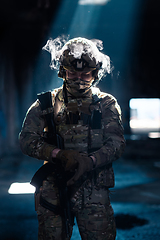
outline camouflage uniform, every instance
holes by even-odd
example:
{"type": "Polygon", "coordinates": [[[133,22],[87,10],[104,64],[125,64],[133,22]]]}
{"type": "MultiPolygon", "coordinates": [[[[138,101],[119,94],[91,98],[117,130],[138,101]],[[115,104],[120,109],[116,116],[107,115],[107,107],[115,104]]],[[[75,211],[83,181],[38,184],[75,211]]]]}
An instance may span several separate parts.
{"type": "MultiPolygon", "coordinates": [[[[115,239],[116,233],[115,223],[112,209],[109,198],[109,188],[114,187],[114,175],[112,166],[112,162],[120,157],[124,149],[125,142],[123,135],[123,129],[121,121],[121,110],[116,100],[112,95],[101,92],[98,88],[92,87],[86,98],[73,98],[69,95],[67,107],[64,102],[62,88],[55,89],[52,93],[53,108],[42,111],[38,100],[31,106],[26,115],[20,135],[20,143],[23,153],[35,158],[51,162],[51,153],[57,146],[47,143],[46,139],[47,125],[45,115],[49,112],[54,111],[54,120],[56,124],[56,131],[64,140],[64,149],[71,149],[92,154],[97,159],[97,165],[96,169],[86,174],[71,187],[72,196],[71,197],[73,215],[76,217],[80,233],[82,239],[104,239],[111,240],[115,239]],[[101,113],[101,123],[98,129],[92,129],[89,122],[93,109],[101,113]],[[61,106],[55,115],[55,106],[56,101],[60,102],[61,106]],[[100,100],[93,104],[95,95],[100,100]]],[[[60,215],[55,214],[49,210],[39,205],[37,211],[39,223],[39,240],[65,239],[63,219],[60,215]]],[[[59,205],[59,197],[54,174],[50,174],[43,183],[41,190],[41,196],[49,202],[55,205],[59,205]]]]}

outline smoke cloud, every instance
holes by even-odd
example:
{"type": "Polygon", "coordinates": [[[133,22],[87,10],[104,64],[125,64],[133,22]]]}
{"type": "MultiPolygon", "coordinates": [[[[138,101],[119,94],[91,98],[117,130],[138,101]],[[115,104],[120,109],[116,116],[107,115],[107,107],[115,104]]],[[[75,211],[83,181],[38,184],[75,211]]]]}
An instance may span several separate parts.
{"type": "Polygon", "coordinates": [[[110,57],[106,55],[101,52],[103,49],[103,43],[101,40],[95,39],[89,40],[85,38],[78,38],[72,39],[68,41],[68,37],[64,36],[60,36],[55,39],[49,39],[46,44],[42,49],[48,51],[51,55],[51,63],[50,65],[51,69],[55,69],[58,70],[61,63],[61,59],[60,59],[63,54],[63,52],[69,47],[70,51],[69,55],[71,55],[76,59],[81,59],[82,54],[86,54],[87,53],[90,59],[96,61],[96,65],[101,65],[100,70],[99,68],[98,76],[99,80],[103,77],[108,73],[109,74],[111,73],[110,58],[110,57]]]}

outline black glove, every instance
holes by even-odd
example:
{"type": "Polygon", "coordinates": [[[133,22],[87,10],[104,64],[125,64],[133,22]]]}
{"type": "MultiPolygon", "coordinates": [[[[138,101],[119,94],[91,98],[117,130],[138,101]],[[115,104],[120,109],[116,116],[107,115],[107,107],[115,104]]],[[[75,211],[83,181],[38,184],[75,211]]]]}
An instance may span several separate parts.
{"type": "Polygon", "coordinates": [[[65,170],[66,171],[70,171],[75,170],[76,166],[77,168],[78,163],[76,159],[78,158],[76,157],[80,155],[78,151],[72,150],[61,150],[57,153],[56,158],[62,161],[61,162],[61,163],[65,170]]]}
{"type": "Polygon", "coordinates": [[[87,157],[89,156],[86,154],[79,153],[77,156],[76,160],[78,164],[77,170],[76,171],[74,175],[67,183],[68,186],[74,184],[75,180],[76,181],[86,172],[93,170],[93,161],[91,157],[87,157]]]}

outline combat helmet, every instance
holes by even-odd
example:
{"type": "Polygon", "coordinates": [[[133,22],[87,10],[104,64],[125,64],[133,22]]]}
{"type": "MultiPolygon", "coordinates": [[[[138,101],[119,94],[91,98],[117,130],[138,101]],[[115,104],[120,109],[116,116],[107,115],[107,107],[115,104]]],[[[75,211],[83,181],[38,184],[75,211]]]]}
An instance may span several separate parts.
{"type": "Polygon", "coordinates": [[[65,75],[65,70],[73,71],[77,71],[86,72],[93,71],[93,74],[98,75],[94,73],[98,72],[95,70],[99,70],[102,65],[102,62],[98,61],[97,61],[96,57],[98,49],[97,48],[95,44],[90,40],[84,38],[78,37],[79,38],[74,38],[70,40],[66,43],[62,49],[62,53],[59,60],[60,65],[59,70],[58,76],[63,79],[65,75]]]}
{"type": "Polygon", "coordinates": [[[65,36],[60,36],[62,37],[58,37],[55,39],[49,39],[43,49],[51,53],[51,63],[50,65],[51,69],[55,69],[59,71],[58,76],[61,78],[65,79],[65,74],[66,70],[75,71],[80,71],[85,72],[92,71],[94,80],[92,84],[92,86],[97,84],[106,74],[111,72],[110,63],[110,57],[104,54],[99,50],[103,50],[103,43],[101,40],[95,39],[90,40],[85,38],[79,37],[71,39],[67,42],[65,36]]]}

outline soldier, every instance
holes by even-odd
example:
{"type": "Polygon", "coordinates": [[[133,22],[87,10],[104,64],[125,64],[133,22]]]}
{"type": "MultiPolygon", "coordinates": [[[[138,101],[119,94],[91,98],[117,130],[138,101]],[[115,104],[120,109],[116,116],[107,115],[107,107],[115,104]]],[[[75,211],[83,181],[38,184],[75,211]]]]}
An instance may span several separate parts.
{"type": "MultiPolygon", "coordinates": [[[[71,234],[66,236],[65,231],[65,218],[61,211],[54,211],[55,206],[61,210],[63,203],[60,199],[59,188],[54,169],[59,163],[68,177],[67,184],[70,193],[68,201],[71,205],[72,218],[76,218],[82,240],[90,239],[94,240],[99,239],[113,240],[116,236],[116,230],[113,210],[110,203],[109,192],[109,188],[114,188],[114,174],[112,166],[112,162],[120,157],[124,149],[125,143],[121,118],[121,111],[116,99],[112,95],[102,92],[95,86],[106,72],[110,73],[110,59],[100,51],[101,43],[100,41],[84,39],[79,37],[70,40],[62,46],[56,44],[56,40],[49,40],[44,48],[52,54],[51,68],[57,67],[57,62],[60,64],[58,76],[63,79],[63,86],[51,92],[51,97],[52,103],[50,107],[45,109],[39,99],[31,106],[26,115],[19,138],[21,148],[23,153],[35,158],[42,160],[53,165],[53,170],[45,179],[40,189],[40,200],[38,203],[37,211],[39,224],[38,240],[64,239],[70,239],[71,234]],[[54,132],[50,133],[47,117],[51,112],[54,128],[54,132]],[[49,141],[50,134],[52,141],[49,141]]],[[[73,222],[70,225],[72,233],[73,222]]]]}

